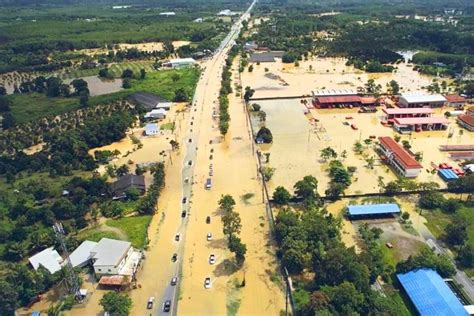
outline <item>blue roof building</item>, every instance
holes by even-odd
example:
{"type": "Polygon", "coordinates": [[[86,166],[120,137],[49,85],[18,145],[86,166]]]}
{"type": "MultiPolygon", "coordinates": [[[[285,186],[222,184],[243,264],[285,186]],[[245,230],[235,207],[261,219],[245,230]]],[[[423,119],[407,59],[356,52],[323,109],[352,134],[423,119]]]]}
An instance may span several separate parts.
{"type": "Polygon", "coordinates": [[[390,203],[388,204],[377,204],[355,205],[348,205],[348,212],[349,216],[363,216],[384,215],[398,213],[400,213],[400,209],[398,205],[394,203],[390,203]]]}
{"type": "Polygon", "coordinates": [[[461,316],[467,316],[469,315],[459,300],[438,273],[431,269],[418,269],[402,274],[397,274],[397,277],[410,299],[421,316],[448,316],[452,315],[461,316]]]}
{"type": "Polygon", "coordinates": [[[445,181],[451,181],[459,178],[459,177],[453,170],[449,169],[439,169],[438,172],[439,176],[445,181]]]}

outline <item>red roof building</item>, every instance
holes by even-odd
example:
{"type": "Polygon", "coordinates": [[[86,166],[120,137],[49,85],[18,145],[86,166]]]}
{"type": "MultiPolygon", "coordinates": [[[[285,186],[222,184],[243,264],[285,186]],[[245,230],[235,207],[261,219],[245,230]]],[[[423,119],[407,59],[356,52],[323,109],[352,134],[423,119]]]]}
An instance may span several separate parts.
{"type": "Polygon", "coordinates": [[[463,97],[459,95],[447,95],[445,96],[446,100],[447,100],[446,105],[456,107],[462,107],[466,103],[466,99],[463,97]]]}
{"type": "Polygon", "coordinates": [[[459,125],[463,127],[472,132],[473,130],[474,132],[474,116],[472,116],[468,114],[462,114],[458,116],[457,121],[459,125]]]}
{"type": "Polygon", "coordinates": [[[469,116],[474,116],[474,106],[472,106],[468,108],[466,112],[466,114],[471,115],[469,116]]]}
{"type": "Polygon", "coordinates": [[[390,137],[379,137],[379,150],[382,156],[383,160],[394,168],[396,172],[405,177],[413,178],[417,176],[421,171],[423,167],[418,161],[416,161],[412,155],[390,137]]]}
{"type": "Polygon", "coordinates": [[[393,120],[394,124],[394,128],[401,133],[409,133],[413,131],[425,131],[442,130],[446,130],[449,124],[449,120],[443,117],[407,117],[403,118],[396,118],[393,120]]]}
{"type": "Polygon", "coordinates": [[[386,108],[382,110],[384,114],[382,121],[387,123],[392,124],[395,118],[401,118],[424,117],[430,117],[435,111],[431,108],[386,108]]]}

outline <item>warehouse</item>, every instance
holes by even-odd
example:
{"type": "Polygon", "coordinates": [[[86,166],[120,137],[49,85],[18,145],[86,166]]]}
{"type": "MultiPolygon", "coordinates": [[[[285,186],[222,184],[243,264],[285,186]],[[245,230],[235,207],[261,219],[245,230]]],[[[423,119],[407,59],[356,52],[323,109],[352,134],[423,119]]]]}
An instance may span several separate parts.
{"type": "Polygon", "coordinates": [[[446,95],[445,97],[447,101],[446,100],[446,105],[449,106],[451,106],[455,108],[461,108],[465,105],[466,101],[467,100],[463,97],[459,95],[446,95]]]}
{"type": "Polygon", "coordinates": [[[360,97],[355,90],[348,89],[332,89],[328,90],[316,90],[312,91],[312,101],[313,105],[317,108],[348,108],[364,106],[367,107],[371,107],[376,105],[376,98],[372,97],[360,97]]]}
{"type": "Polygon", "coordinates": [[[463,127],[469,131],[474,131],[474,116],[472,116],[468,114],[461,114],[463,115],[459,115],[457,119],[458,124],[463,127]]]}
{"type": "Polygon", "coordinates": [[[423,131],[427,131],[446,130],[450,121],[443,117],[413,117],[411,118],[396,118],[393,120],[394,124],[393,125],[396,130],[401,133],[410,133],[414,131],[418,132],[423,131]]]}
{"type": "Polygon", "coordinates": [[[445,97],[439,94],[426,94],[420,92],[416,93],[402,93],[399,99],[399,107],[408,108],[412,108],[429,107],[431,108],[442,107],[445,103],[447,101],[445,97]]]}
{"type": "Polygon", "coordinates": [[[192,66],[197,63],[196,62],[193,58],[180,58],[178,59],[172,59],[164,63],[163,64],[164,67],[179,68],[184,68],[192,66]]]}
{"type": "Polygon", "coordinates": [[[407,294],[416,309],[421,316],[445,315],[468,316],[469,314],[460,301],[437,272],[431,269],[420,269],[401,274],[397,274],[397,278],[407,294]]]}
{"type": "Polygon", "coordinates": [[[393,203],[389,203],[387,204],[377,204],[355,205],[350,205],[347,207],[348,211],[348,215],[351,219],[360,218],[368,218],[392,216],[394,214],[400,214],[400,209],[398,205],[393,203]]]}
{"type": "Polygon", "coordinates": [[[417,161],[402,147],[390,137],[379,137],[379,146],[378,150],[381,155],[382,160],[383,160],[394,168],[396,172],[405,177],[412,178],[417,177],[423,168],[421,164],[417,161]]]}
{"type": "Polygon", "coordinates": [[[402,118],[425,117],[431,117],[434,111],[433,109],[429,108],[386,108],[382,110],[384,114],[381,121],[389,124],[393,124],[395,118],[402,118]]]}

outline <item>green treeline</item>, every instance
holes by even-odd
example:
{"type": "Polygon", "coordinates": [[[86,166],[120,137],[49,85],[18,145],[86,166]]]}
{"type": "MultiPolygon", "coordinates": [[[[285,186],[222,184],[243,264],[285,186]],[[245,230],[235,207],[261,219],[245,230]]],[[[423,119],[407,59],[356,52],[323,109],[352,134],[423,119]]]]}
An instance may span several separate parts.
{"type": "Polygon", "coordinates": [[[233,46],[226,60],[226,63],[223,69],[221,82],[221,86],[219,94],[219,128],[221,135],[225,136],[227,133],[229,127],[230,115],[228,110],[229,104],[228,94],[232,93],[231,80],[231,69],[233,60],[237,54],[239,50],[237,46],[233,46]]]}

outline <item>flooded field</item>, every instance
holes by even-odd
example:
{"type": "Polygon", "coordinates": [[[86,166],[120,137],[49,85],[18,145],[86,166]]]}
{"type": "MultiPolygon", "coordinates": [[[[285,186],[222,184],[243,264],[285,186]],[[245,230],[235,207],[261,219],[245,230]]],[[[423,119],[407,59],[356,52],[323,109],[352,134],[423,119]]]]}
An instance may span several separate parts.
{"type": "MultiPolygon", "coordinates": [[[[109,79],[105,80],[100,78],[96,76],[90,76],[86,77],[82,77],[81,79],[85,80],[88,84],[89,91],[91,96],[95,96],[117,92],[123,89],[122,86],[122,79],[109,79]]],[[[68,84],[73,80],[73,79],[63,81],[68,84]]]]}
{"type": "MultiPolygon", "coordinates": [[[[345,193],[358,193],[379,192],[378,178],[382,176],[385,183],[397,179],[396,174],[389,168],[382,164],[374,148],[374,143],[367,145],[363,142],[370,137],[391,136],[399,135],[392,128],[381,125],[381,109],[376,113],[357,113],[356,109],[339,110],[335,109],[326,110],[312,109],[306,114],[307,109],[298,99],[259,101],[262,110],[266,112],[266,125],[273,133],[273,143],[268,145],[259,145],[262,152],[270,152],[270,166],[276,169],[272,178],[268,183],[272,191],[277,186],[282,185],[291,191],[294,183],[307,175],[314,175],[319,181],[318,190],[320,194],[324,194],[329,180],[327,173],[328,163],[320,159],[320,150],[326,147],[332,147],[339,155],[344,154],[346,158],[341,158],[344,166],[353,166],[357,168],[353,176],[351,185],[345,193]],[[358,140],[364,144],[364,151],[361,155],[354,152],[353,147],[358,140]],[[370,156],[374,158],[374,169],[369,168],[367,160],[370,156]],[[355,124],[358,128],[357,132],[351,128],[349,124],[355,124]],[[320,121],[310,124],[311,118],[320,121]]],[[[469,144],[473,142],[473,136],[463,131],[453,121],[447,131],[431,132],[423,132],[402,136],[402,140],[408,140],[412,146],[411,150],[415,153],[420,151],[423,156],[422,164],[425,170],[417,177],[417,181],[435,181],[443,187],[445,183],[439,177],[427,171],[431,169],[431,163],[448,162],[455,166],[454,161],[449,161],[446,153],[438,151],[439,145],[450,144],[469,144]],[[448,138],[450,131],[453,136],[448,138]]],[[[253,120],[254,128],[258,130],[260,122],[253,120]]],[[[439,109],[436,115],[441,115],[444,109],[439,109]]]]}
{"type": "Polygon", "coordinates": [[[245,86],[249,86],[255,90],[254,98],[311,95],[311,91],[317,89],[355,89],[363,86],[370,79],[374,79],[376,84],[380,84],[383,91],[386,91],[386,84],[392,80],[399,82],[401,92],[417,91],[430,84],[433,78],[429,76],[422,75],[412,69],[411,64],[403,63],[395,66],[399,68],[394,73],[367,73],[351,66],[345,66],[346,58],[330,58],[310,57],[309,61],[299,61],[300,65],[296,67],[292,64],[285,64],[279,59],[272,63],[261,63],[260,65],[254,64],[254,68],[253,72],[244,71],[242,74],[242,80],[245,86]]]}
{"type": "MultiPolygon", "coordinates": [[[[135,48],[141,51],[148,52],[159,51],[163,50],[163,42],[148,42],[144,43],[133,44],[125,43],[120,43],[112,49],[116,51],[119,49],[128,49],[135,48]]],[[[93,55],[107,53],[109,49],[105,48],[93,48],[95,49],[90,49],[78,50],[77,52],[89,55],[93,55]]],[[[191,43],[188,41],[174,41],[172,42],[174,49],[178,48],[182,46],[188,45],[191,43]]]]}

